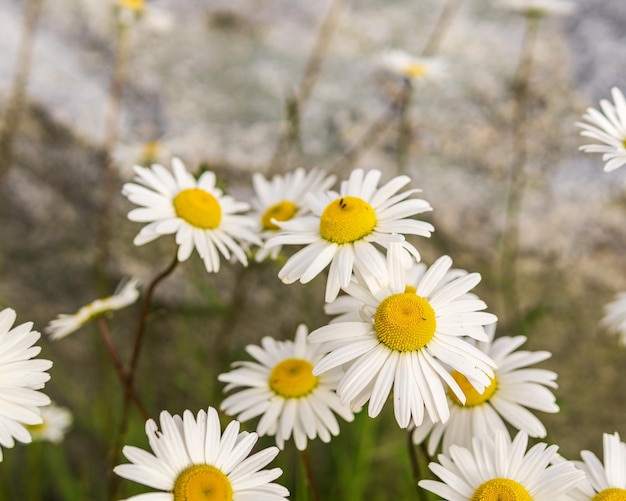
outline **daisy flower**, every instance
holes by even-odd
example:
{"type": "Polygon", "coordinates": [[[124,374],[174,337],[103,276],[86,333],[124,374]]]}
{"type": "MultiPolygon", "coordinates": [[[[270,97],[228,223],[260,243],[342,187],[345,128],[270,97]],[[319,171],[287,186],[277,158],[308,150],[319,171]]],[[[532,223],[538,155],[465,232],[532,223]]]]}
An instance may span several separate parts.
{"type": "Polygon", "coordinates": [[[96,300],[82,307],[75,314],[60,314],[46,326],[44,330],[52,340],[60,339],[76,331],[90,321],[106,313],[124,308],[136,302],[139,296],[139,292],[138,288],[139,280],[134,277],[128,280],[124,280],[119,284],[115,293],[111,296],[96,300]]]}
{"type": "Polygon", "coordinates": [[[551,354],[545,351],[530,352],[516,349],[526,342],[525,336],[502,337],[492,341],[496,326],[490,325],[486,329],[490,339],[489,343],[479,343],[478,347],[495,362],[494,377],[482,393],[476,391],[466,377],[455,371],[451,375],[462,389],[466,397],[464,405],[451,391],[447,391],[451,411],[449,420],[444,423],[432,423],[427,420],[414,430],[413,438],[415,443],[422,443],[428,435],[428,454],[433,456],[440,441],[444,442],[441,449],[446,453],[452,444],[470,448],[472,437],[490,434],[498,430],[508,435],[506,421],[516,429],[525,431],[530,437],[546,437],[546,430],[542,423],[527,408],[552,413],[559,412],[554,394],[546,387],[556,388],[556,374],[550,371],[528,367],[549,358],[551,354]]]}
{"type": "Polygon", "coordinates": [[[153,488],[159,491],[130,497],[126,500],[183,501],[206,499],[241,501],[257,500],[262,501],[276,501],[285,499],[289,494],[286,488],[272,482],[282,474],[281,468],[262,470],[266,465],[275,458],[279,451],[277,447],[271,447],[249,456],[258,439],[257,433],[239,432],[240,424],[237,420],[230,422],[222,434],[217,411],[209,406],[207,413],[202,410],[195,416],[187,409],[182,416],[172,415],[165,411],[160,414],[160,431],[154,420],[148,419],[145,427],[152,453],[133,446],[124,446],[122,453],[132,464],[117,465],[113,471],[121,477],[153,488]]]}
{"type": "MultiPolygon", "coordinates": [[[[299,168],[284,175],[276,175],[270,181],[259,173],[253,174],[252,182],[257,199],[253,204],[256,213],[251,216],[258,221],[262,240],[266,240],[275,234],[280,229],[272,220],[281,222],[305,215],[310,212],[304,202],[305,194],[312,192],[322,192],[328,190],[335,182],[336,177],[327,175],[324,171],[313,169],[307,172],[304,168],[299,168]]],[[[281,249],[280,245],[274,247],[270,252],[262,246],[257,252],[255,261],[262,262],[269,254],[272,259],[276,259],[281,249]]]]}
{"type": "MultiPolygon", "coordinates": [[[[52,361],[35,358],[42,349],[34,344],[40,339],[40,333],[32,330],[32,322],[28,322],[12,328],[16,318],[15,310],[7,308],[0,312],[0,446],[8,448],[12,448],[17,440],[23,443],[31,443],[31,437],[26,427],[42,423],[40,407],[50,404],[50,399],[40,391],[51,376],[46,372],[52,365],[52,361]]],[[[0,447],[0,462],[2,459],[2,448],[0,447]]]]}
{"type": "Polygon", "coordinates": [[[572,13],[575,9],[575,4],[567,0],[503,0],[499,3],[501,7],[508,8],[518,12],[528,17],[535,18],[540,18],[549,15],[567,15],[572,13]]]}
{"type": "Polygon", "coordinates": [[[381,171],[373,170],[366,173],[360,169],[355,169],[347,180],[341,183],[340,192],[328,191],[321,194],[308,193],[306,199],[313,215],[275,223],[283,230],[265,243],[268,248],[278,245],[289,244],[306,245],[289,259],[277,275],[285,283],[292,283],[298,280],[302,283],[308,283],[330,264],[325,297],[326,302],[332,302],[337,296],[340,288],[348,286],[353,270],[374,277],[384,286],[388,280],[385,262],[374,243],[385,248],[393,241],[401,241],[405,252],[412,254],[419,260],[419,255],[414,246],[404,240],[402,233],[425,236],[429,236],[434,229],[431,224],[408,218],[431,209],[429,203],[421,199],[408,199],[411,195],[419,191],[415,189],[396,194],[399,190],[411,181],[408,176],[399,176],[378,188],[381,171]]]}
{"type": "Polygon", "coordinates": [[[119,8],[126,9],[136,12],[140,12],[144,9],[145,5],[145,0],[117,0],[117,5],[119,8]]]}
{"type": "Polygon", "coordinates": [[[295,341],[277,341],[270,337],[265,337],[259,346],[250,345],[245,350],[259,362],[243,362],[235,363],[236,370],[217,376],[220,381],[229,383],[224,391],[236,388],[246,388],[226,398],[220,407],[228,415],[237,415],[238,420],[243,421],[262,416],[256,429],[259,435],[275,435],[277,444],[282,449],[286,440],[293,436],[297,449],[304,450],[307,446],[307,439],[314,439],[319,436],[323,442],[329,442],[332,435],[339,435],[339,425],[333,412],[347,421],[352,421],[354,416],[350,408],[342,405],[334,391],[343,371],[337,369],[318,376],[312,374],[313,367],[322,357],[317,346],[307,343],[308,328],[302,324],[297,327],[295,341]]]}
{"type": "Polygon", "coordinates": [[[132,221],[150,223],[142,228],[134,240],[134,245],[142,245],[154,240],[162,235],[174,234],[178,246],[178,260],[182,262],[188,259],[195,248],[202,259],[208,272],[218,272],[220,265],[219,251],[225,259],[230,259],[231,253],[242,265],[247,265],[247,258],[241,244],[253,243],[261,246],[261,242],[253,230],[255,223],[249,216],[235,214],[249,209],[249,204],[235,200],[216,187],[216,175],[210,171],[205,171],[197,180],[188,172],[180,159],[172,159],[173,175],[160,164],[153,164],[151,168],[134,166],[137,183],[125,183],[122,192],[132,202],[143,207],[129,211],[128,218],[132,221]]]}
{"type": "Polygon", "coordinates": [[[579,149],[587,153],[603,153],[602,160],[606,163],[604,167],[605,172],[613,171],[626,163],[626,101],[621,91],[614,86],[611,91],[614,104],[605,99],[600,100],[600,107],[602,112],[590,107],[582,117],[589,123],[577,122],[577,126],[583,129],[581,135],[598,141],[604,144],[592,144],[580,146],[579,149]]]}
{"type": "Polygon", "coordinates": [[[72,422],[72,415],[69,410],[54,403],[41,408],[41,413],[42,423],[34,425],[28,425],[27,428],[33,440],[40,441],[48,441],[54,443],[60,443],[65,436],[72,422]]]}
{"type": "MultiPolygon", "coordinates": [[[[482,326],[497,321],[494,315],[480,311],[486,307],[485,303],[477,299],[468,299],[464,296],[480,281],[479,273],[470,273],[450,281],[445,278],[453,261],[447,256],[443,256],[432,265],[416,284],[406,283],[405,275],[396,273],[390,264],[391,287],[381,288],[370,282],[368,287],[353,282],[345,289],[347,294],[359,300],[360,320],[331,323],[312,332],[309,336],[310,343],[322,343],[322,351],[328,353],[315,366],[312,374],[317,375],[344,365],[346,370],[337,388],[337,394],[343,404],[360,407],[369,400],[368,413],[371,418],[379,414],[393,386],[393,400],[395,417],[400,427],[407,428],[412,420],[421,425],[425,409],[432,422],[448,420],[449,409],[443,382],[447,383],[457,397],[464,402],[465,396],[460,386],[449,373],[453,369],[471,379],[477,390],[482,392],[492,381],[494,363],[489,357],[461,337],[466,336],[480,340],[488,340],[482,326]]],[[[397,255],[397,244],[392,244],[389,255],[397,255]]]]}
{"type": "Polygon", "coordinates": [[[616,295],[615,299],[604,307],[605,315],[600,322],[611,331],[620,335],[620,343],[626,347],[626,292],[622,292],[616,295]]]}
{"type": "Polygon", "coordinates": [[[380,66],[393,75],[399,76],[414,84],[426,80],[435,80],[441,78],[445,71],[443,62],[440,58],[434,57],[415,57],[404,51],[395,49],[384,52],[380,58],[380,66]]]}
{"type": "Polygon", "coordinates": [[[626,499],[626,443],[622,442],[618,433],[610,434],[604,433],[603,438],[603,445],[604,459],[603,464],[595,454],[589,451],[581,451],[582,462],[574,461],[575,465],[585,473],[586,477],[585,481],[569,495],[575,501],[622,501],[626,499]]]}
{"type": "Polygon", "coordinates": [[[474,438],[472,449],[452,445],[448,455],[442,454],[438,456],[439,463],[429,463],[429,469],[442,480],[420,480],[419,486],[449,501],[491,501],[504,500],[527,501],[552,501],[566,499],[566,495],[584,479],[584,475],[571,462],[563,461],[550,465],[552,461],[558,457],[558,446],[539,443],[526,452],[529,436],[520,430],[512,443],[505,433],[497,432],[494,437],[474,438]]]}

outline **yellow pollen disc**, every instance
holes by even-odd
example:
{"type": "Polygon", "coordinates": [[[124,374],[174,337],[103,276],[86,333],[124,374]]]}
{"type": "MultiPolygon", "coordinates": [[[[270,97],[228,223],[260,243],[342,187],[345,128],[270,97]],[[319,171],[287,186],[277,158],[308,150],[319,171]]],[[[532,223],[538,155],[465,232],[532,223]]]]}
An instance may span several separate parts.
{"type": "Polygon", "coordinates": [[[427,67],[425,64],[415,63],[410,63],[404,68],[404,72],[407,78],[424,78],[427,74],[427,67]]]}
{"type": "Polygon", "coordinates": [[[626,149],[626,139],[625,137],[622,141],[622,144],[625,149],[626,149]]]}
{"type": "Polygon", "coordinates": [[[374,315],[374,329],[379,340],[392,350],[401,351],[413,351],[421,349],[433,338],[436,328],[435,312],[427,300],[413,293],[406,292],[389,296],[380,303],[374,315]]]}
{"type": "Polygon", "coordinates": [[[142,11],[145,5],[145,0],[118,0],[118,5],[123,8],[125,8],[138,12],[142,11]]]}
{"type": "Polygon", "coordinates": [[[269,382],[270,387],[275,393],[284,398],[298,398],[303,397],[311,393],[317,386],[319,377],[312,375],[313,365],[307,360],[295,358],[290,358],[282,361],[275,366],[270,373],[269,382]]]}
{"type": "Polygon", "coordinates": [[[462,374],[455,370],[451,374],[454,380],[458,383],[466,397],[466,402],[464,405],[452,391],[448,390],[449,395],[454,403],[462,407],[470,407],[480,405],[489,400],[495,392],[497,388],[497,381],[495,378],[491,379],[490,385],[486,387],[483,393],[479,393],[471,384],[467,378],[462,374]]]}
{"type": "Polygon", "coordinates": [[[286,221],[293,218],[297,210],[297,205],[293,202],[288,200],[284,200],[273,205],[267,209],[261,218],[262,227],[266,230],[279,230],[278,226],[271,222],[272,218],[278,221],[286,221]]]}
{"type": "Polygon", "coordinates": [[[173,491],[173,501],[233,501],[233,492],[230,480],[222,471],[210,465],[204,464],[197,464],[189,467],[182,471],[176,479],[173,491]]]}
{"type": "Polygon", "coordinates": [[[478,487],[469,501],[533,501],[527,490],[519,483],[513,480],[502,478],[496,478],[488,480],[478,487]]]}
{"type": "Polygon", "coordinates": [[[375,211],[367,202],[357,197],[347,196],[337,199],[329,204],[323,211],[320,222],[320,232],[322,237],[331,242],[341,244],[351,243],[361,239],[371,233],[375,228],[377,221],[375,211]]]}
{"type": "Polygon", "coordinates": [[[40,432],[44,430],[47,426],[47,425],[44,421],[43,423],[32,425],[25,425],[25,426],[29,432],[34,433],[40,432]]]}
{"type": "Polygon", "coordinates": [[[176,195],[173,200],[176,215],[190,224],[195,227],[203,229],[213,229],[219,226],[221,219],[222,213],[220,204],[214,196],[204,190],[198,188],[184,189],[176,195]]]}
{"type": "Polygon", "coordinates": [[[626,489],[616,488],[610,488],[602,491],[596,494],[592,499],[592,501],[626,501],[626,489]]]}

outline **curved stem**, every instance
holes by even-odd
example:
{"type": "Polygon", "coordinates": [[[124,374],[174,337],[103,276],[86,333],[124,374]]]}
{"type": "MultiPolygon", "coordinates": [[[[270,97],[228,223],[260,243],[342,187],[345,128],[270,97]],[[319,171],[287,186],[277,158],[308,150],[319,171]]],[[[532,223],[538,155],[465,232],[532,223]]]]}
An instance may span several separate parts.
{"type": "Polygon", "coordinates": [[[444,36],[448,30],[452,22],[461,5],[463,0],[448,0],[443,9],[422,52],[422,56],[432,56],[438,51],[444,36]]]}
{"type": "Polygon", "coordinates": [[[313,472],[309,454],[307,449],[299,451],[305,471],[307,478],[308,483],[312,494],[313,501],[320,501],[320,497],[319,493],[313,472]]]}
{"type": "Polygon", "coordinates": [[[412,474],[420,501],[428,501],[428,497],[423,489],[419,487],[418,482],[422,479],[422,475],[419,460],[413,440],[412,441],[413,430],[409,430],[407,434],[407,449],[408,451],[412,474]]]}

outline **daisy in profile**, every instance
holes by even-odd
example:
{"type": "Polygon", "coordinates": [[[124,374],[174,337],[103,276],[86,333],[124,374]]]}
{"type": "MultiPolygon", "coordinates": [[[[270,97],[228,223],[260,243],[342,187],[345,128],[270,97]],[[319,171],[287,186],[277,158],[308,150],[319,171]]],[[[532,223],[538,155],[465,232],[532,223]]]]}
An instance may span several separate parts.
{"type": "Polygon", "coordinates": [[[54,443],[60,443],[64,438],[72,422],[72,415],[69,410],[54,403],[41,408],[41,413],[42,423],[34,425],[28,425],[27,428],[31,436],[33,441],[48,441],[54,443]]]}
{"type": "MultiPolygon", "coordinates": [[[[304,202],[305,197],[307,193],[323,192],[331,188],[335,181],[336,177],[327,175],[324,171],[313,169],[307,172],[303,167],[282,175],[276,175],[270,181],[259,173],[253,174],[252,182],[257,199],[253,205],[256,213],[251,216],[258,221],[261,237],[264,241],[275,234],[280,229],[272,220],[283,222],[294,218],[303,216],[310,212],[304,202]]],[[[276,259],[281,250],[281,246],[275,246],[270,252],[262,246],[256,253],[256,261],[261,262],[269,255],[271,259],[276,259]]]]}
{"type": "Polygon", "coordinates": [[[159,164],[153,164],[151,168],[135,166],[136,183],[128,183],[123,186],[122,192],[132,202],[142,207],[129,211],[128,218],[132,221],[146,223],[134,240],[134,245],[141,245],[150,242],[163,235],[175,234],[176,243],[179,245],[177,257],[180,262],[187,260],[195,248],[202,259],[208,272],[218,272],[220,265],[219,253],[226,259],[230,259],[232,254],[242,265],[247,265],[247,258],[241,244],[251,243],[261,246],[261,242],[254,231],[255,222],[247,216],[236,214],[249,210],[249,204],[235,200],[216,187],[216,177],[213,172],[205,171],[197,180],[188,172],[180,159],[174,158],[172,162],[173,174],[159,164]]]}
{"type": "Polygon", "coordinates": [[[626,347],[626,292],[621,292],[616,295],[615,299],[604,307],[605,314],[600,323],[611,331],[620,335],[620,343],[626,347]]]}
{"type": "Polygon", "coordinates": [[[333,412],[347,421],[352,421],[354,416],[351,409],[341,404],[334,391],[342,373],[340,368],[318,376],[312,374],[313,365],[322,358],[317,346],[307,344],[308,329],[302,324],[296,329],[295,341],[277,341],[270,337],[265,337],[259,346],[250,345],[246,349],[258,362],[241,362],[233,364],[236,368],[230,372],[219,375],[218,380],[228,383],[226,390],[245,388],[223,400],[220,407],[228,415],[237,415],[238,420],[245,421],[262,415],[257,428],[258,435],[275,435],[277,446],[283,450],[285,441],[293,436],[297,449],[304,450],[307,446],[307,439],[319,438],[324,442],[329,442],[332,435],[339,435],[339,425],[333,412]]]}
{"type": "Polygon", "coordinates": [[[132,278],[127,280],[123,280],[118,286],[116,292],[111,296],[96,300],[82,307],[75,314],[60,314],[46,326],[44,330],[52,340],[60,339],[76,331],[90,321],[100,316],[115,310],[124,308],[136,302],[139,296],[139,292],[138,288],[139,280],[135,278],[132,278]]]}
{"type": "Polygon", "coordinates": [[[582,462],[572,461],[576,466],[585,473],[586,477],[584,482],[569,495],[574,501],[622,501],[626,499],[626,443],[622,442],[618,433],[610,434],[604,433],[603,438],[603,462],[601,462],[595,454],[589,451],[581,451],[582,462]]]}
{"type": "MultiPolygon", "coordinates": [[[[12,449],[16,440],[23,443],[30,443],[32,439],[27,427],[42,424],[41,407],[50,404],[50,399],[40,391],[51,376],[46,372],[52,365],[52,361],[35,358],[42,349],[34,344],[40,339],[40,333],[32,330],[32,321],[12,328],[17,316],[14,310],[7,308],[0,312],[0,446],[12,449]]],[[[0,462],[2,459],[2,448],[0,447],[0,462]]]]}
{"type": "Polygon", "coordinates": [[[556,388],[556,374],[551,371],[528,367],[549,358],[551,354],[545,351],[530,352],[517,349],[527,340],[525,336],[501,337],[493,341],[495,326],[490,324],[486,329],[490,339],[489,343],[479,343],[478,347],[495,362],[494,376],[483,392],[477,392],[465,376],[456,371],[452,371],[452,376],[462,389],[466,397],[464,404],[449,390],[448,397],[451,411],[449,420],[444,423],[432,423],[427,420],[414,430],[413,438],[415,443],[422,443],[428,436],[428,454],[433,456],[440,441],[444,453],[454,444],[463,447],[470,447],[472,438],[492,434],[498,430],[508,435],[506,421],[516,429],[525,431],[530,437],[546,437],[546,429],[539,419],[527,409],[538,410],[544,412],[555,413],[559,411],[555,396],[548,388],[556,388]]]}
{"type": "Polygon", "coordinates": [[[207,413],[202,410],[195,416],[187,409],[182,416],[172,415],[165,411],[160,414],[160,431],[153,419],[146,421],[146,433],[153,453],[131,446],[124,446],[122,453],[132,463],[115,466],[114,472],[121,477],[153,488],[159,491],[130,497],[127,501],[148,499],[161,501],[222,500],[242,501],[247,500],[277,501],[285,499],[289,494],[286,488],[272,482],[282,474],[282,469],[263,470],[265,466],[276,457],[279,451],[276,447],[271,447],[249,456],[258,439],[257,433],[239,432],[240,424],[236,421],[230,422],[222,434],[217,411],[209,406],[207,413]]]}
{"type": "MultiPolygon", "coordinates": [[[[405,275],[394,271],[394,266],[390,264],[391,287],[377,287],[373,281],[366,286],[353,282],[345,289],[346,293],[359,301],[360,320],[331,323],[312,332],[308,340],[314,344],[321,343],[321,351],[327,354],[314,366],[313,375],[319,375],[343,366],[346,370],[336,390],[342,404],[359,407],[369,401],[368,413],[371,418],[378,415],[392,390],[395,417],[400,427],[405,428],[412,422],[422,424],[425,408],[431,422],[446,421],[450,412],[444,384],[463,402],[466,398],[461,387],[449,372],[455,370],[469,378],[478,391],[482,392],[492,381],[494,363],[489,357],[465,340],[463,336],[484,341],[488,339],[482,326],[496,322],[495,315],[480,311],[487,306],[479,299],[468,299],[466,295],[482,279],[478,273],[470,273],[449,281],[445,278],[453,263],[449,256],[442,256],[430,267],[416,284],[406,283],[405,275]]],[[[397,244],[391,244],[390,255],[397,255],[397,244]]]]}
{"type": "Polygon", "coordinates": [[[380,59],[380,63],[381,67],[392,75],[398,76],[413,84],[423,81],[440,79],[444,75],[445,71],[444,63],[441,58],[433,57],[419,57],[413,56],[402,50],[394,49],[383,53],[380,59]]]}
{"type": "Polygon", "coordinates": [[[589,107],[583,117],[586,122],[576,122],[577,126],[583,129],[581,135],[595,140],[603,144],[594,144],[582,145],[579,149],[587,153],[603,153],[602,159],[605,163],[604,172],[610,172],[620,167],[626,163],[626,101],[620,89],[613,87],[611,91],[614,104],[605,99],[600,100],[601,112],[593,108],[589,107]]]}
{"type": "Polygon", "coordinates": [[[429,468],[442,481],[428,480],[420,480],[419,486],[440,496],[447,501],[495,501],[500,500],[523,501],[553,501],[567,499],[567,494],[584,480],[584,475],[570,462],[564,460],[552,465],[549,464],[558,458],[558,446],[541,443],[535,444],[527,453],[528,435],[520,431],[512,442],[503,432],[496,432],[494,437],[474,438],[471,449],[452,445],[448,454],[442,454],[438,456],[439,463],[430,463],[429,468]]]}
{"type": "Polygon", "coordinates": [[[506,8],[511,9],[528,17],[535,18],[541,18],[550,15],[568,15],[575,11],[575,4],[568,0],[500,0],[500,6],[506,8]]]}
{"type": "Polygon", "coordinates": [[[377,249],[381,247],[387,248],[391,241],[402,242],[404,252],[408,255],[413,254],[419,261],[419,254],[413,245],[405,241],[401,233],[428,237],[434,229],[431,224],[410,218],[432,208],[425,200],[408,198],[419,190],[414,189],[397,193],[411,181],[408,176],[398,176],[378,188],[381,171],[373,170],[366,173],[359,168],[351,172],[349,180],[341,182],[340,192],[328,191],[321,194],[308,193],[306,200],[312,212],[311,216],[300,217],[277,224],[282,231],[265,243],[268,248],[283,244],[304,245],[306,246],[290,257],[277,276],[286,284],[298,281],[308,283],[330,264],[325,297],[326,302],[334,301],[341,287],[348,287],[353,271],[372,276],[384,286],[388,280],[385,260],[377,249]]]}

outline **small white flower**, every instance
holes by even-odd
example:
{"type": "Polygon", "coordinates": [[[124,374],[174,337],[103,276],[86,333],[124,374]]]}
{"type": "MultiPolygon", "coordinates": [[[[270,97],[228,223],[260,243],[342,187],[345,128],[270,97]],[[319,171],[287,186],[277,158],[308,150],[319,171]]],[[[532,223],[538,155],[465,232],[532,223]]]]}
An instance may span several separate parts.
{"type": "Polygon", "coordinates": [[[132,202],[143,207],[129,211],[128,218],[132,221],[150,223],[142,228],[134,240],[134,245],[141,245],[150,242],[163,235],[175,234],[176,242],[179,246],[177,257],[180,262],[187,260],[195,247],[202,259],[208,272],[218,272],[220,265],[219,253],[229,260],[232,254],[242,265],[247,265],[247,257],[241,245],[249,243],[261,245],[261,242],[253,230],[255,223],[249,216],[235,214],[249,210],[249,204],[235,200],[216,187],[216,177],[213,172],[205,171],[197,180],[188,172],[180,159],[174,158],[172,162],[173,174],[159,164],[153,164],[151,168],[134,166],[137,183],[125,183],[122,192],[132,202]]]}
{"type": "Polygon", "coordinates": [[[380,65],[392,75],[400,76],[410,82],[415,83],[426,80],[436,80],[441,78],[445,72],[445,65],[442,59],[437,57],[415,57],[402,50],[395,49],[384,52],[380,58],[380,65]]]}
{"type": "Polygon", "coordinates": [[[243,501],[259,500],[268,501],[280,501],[290,494],[284,487],[272,482],[282,474],[281,468],[263,469],[279,452],[279,448],[271,447],[249,455],[258,439],[257,433],[239,432],[240,422],[231,420],[222,434],[218,412],[209,406],[207,413],[202,410],[195,416],[187,409],[182,416],[172,415],[165,411],[160,414],[160,432],[154,420],[150,419],[146,422],[146,432],[153,454],[134,446],[124,446],[122,453],[132,464],[117,465],[113,470],[119,476],[160,491],[133,496],[125,500],[184,501],[205,499],[243,501]]]}
{"type": "Polygon", "coordinates": [[[139,292],[138,288],[139,280],[135,278],[121,281],[116,291],[112,296],[96,300],[82,307],[74,314],[60,314],[46,326],[44,330],[52,340],[60,339],[76,331],[88,322],[99,316],[115,310],[122,309],[136,302],[139,296],[139,292]]]}
{"type": "Polygon", "coordinates": [[[30,433],[33,441],[48,441],[54,443],[58,443],[62,441],[72,423],[72,415],[68,409],[59,406],[54,403],[41,408],[41,413],[42,423],[35,425],[30,425],[26,427],[30,433]]]}
{"type": "MultiPolygon", "coordinates": [[[[16,318],[15,310],[7,308],[0,312],[0,446],[11,449],[17,440],[23,443],[30,443],[32,439],[27,426],[42,424],[41,407],[50,404],[50,398],[40,391],[51,376],[46,372],[52,365],[52,361],[35,358],[42,349],[34,344],[40,339],[40,333],[32,330],[32,322],[28,322],[12,328],[16,318]]],[[[3,457],[0,447],[0,462],[3,457]]]]}
{"type": "Polygon", "coordinates": [[[341,287],[346,287],[350,282],[353,271],[373,277],[385,286],[388,280],[386,264],[376,246],[387,248],[391,242],[401,242],[405,253],[412,254],[419,260],[419,254],[414,246],[404,240],[403,234],[429,236],[434,229],[431,224],[409,218],[431,209],[429,203],[421,199],[409,199],[411,195],[419,191],[414,189],[397,194],[399,190],[411,181],[408,176],[398,176],[379,188],[380,171],[372,170],[366,173],[360,169],[355,169],[347,180],[341,183],[340,192],[328,191],[320,195],[309,193],[306,200],[312,211],[312,216],[300,217],[284,222],[276,222],[282,231],[266,243],[267,248],[287,244],[306,246],[290,257],[277,276],[285,283],[292,283],[298,280],[302,283],[308,283],[330,264],[325,297],[326,302],[334,301],[341,287]]]}
{"type": "Polygon", "coordinates": [[[567,15],[573,13],[575,9],[575,4],[568,0],[502,0],[498,3],[501,7],[511,9],[529,17],[538,18],[550,15],[567,15]]]}
{"type": "Polygon", "coordinates": [[[245,349],[259,362],[241,362],[234,364],[237,368],[230,372],[219,375],[218,380],[229,383],[224,391],[236,388],[246,388],[226,398],[220,406],[228,415],[236,415],[241,422],[262,415],[257,427],[259,435],[275,435],[277,444],[282,449],[286,440],[293,436],[297,449],[304,450],[307,446],[307,439],[319,437],[324,442],[329,442],[332,435],[339,435],[339,425],[333,412],[347,421],[353,421],[353,411],[340,403],[335,390],[343,372],[339,369],[316,377],[312,373],[313,367],[322,357],[317,345],[307,344],[308,329],[302,323],[297,329],[294,341],[277,341],[267,336],[261,341],[262,347],[251,345],[245,349]]]}
{"type": "Polygon", "coordinates": [[[604,306],[605,314],[600,323],[611,331],[620,335],[620,343],[624,346],[626,346],[626,292],[619,292],[616,296],[613,301],[604,306]]]}
{"type": "Polygon", "coordinates": [[[584,129],[580,135],[592,138],[604,144],[596,144],[582,145],[579,149],[587,153],[603,153],[602,160],[606,163],[604,167],[605,172],[613,171],[626,163],[626,101],[621,91],[614,86],[611,91],[614,104],[605,99],[600,100],[600,107],[602,112],[590,107],[582,117],[589,123],[577,122],[577,126],[584,129]]]}
{"type": "MultiPolygon", "coordinates": [[[[336,177],[318,169],[312,169],[307,172],[303,167],[282,175],[277,175],[268,181],[264,176],[258,173],[253,174],[252,180],[257,199],[253,203],[254,212],[251,216],[258,222],[261,238],[265,241],[276,233],[280,228],[271,220],[284,221],[308,215],[310,211],[304,202],[306,194],[326,191],[335,183],[336,177]]],[[[255,260],[260,262],[270,255],[271,259],[276,259],[282,247],[279,245],[272,248],[271,252],[262,246],[257,252],[255,260]]]]}
{"type": "Polygon", "coordinates": [[[584,480],[584,475],[570,462],[564,460],[550,465],[557,457],[558,446],[539,443],[526,452],[528,437],[526,433],[520,431],[512,442],[503,432],[496,432],[495,437],[474,438],[472,449],[452,445],[448,454],[442,454],[438,456],[439,463],[430,463],[429,467],[442,481],[420,480],[419,486],[436,494],[449,501],[489,501],[504,500],[527,501],[554,501],[566,499],[567,494],[584,480]]]}

